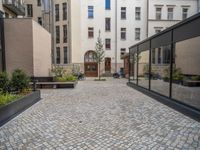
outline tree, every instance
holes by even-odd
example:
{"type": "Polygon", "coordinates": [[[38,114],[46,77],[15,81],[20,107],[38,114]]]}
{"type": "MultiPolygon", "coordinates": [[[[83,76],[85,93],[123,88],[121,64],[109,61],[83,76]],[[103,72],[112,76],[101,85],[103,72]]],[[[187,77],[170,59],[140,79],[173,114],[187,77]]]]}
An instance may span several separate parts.
{"type": "Polygon", "coordinates": [[[98,77],[100,81],[100,65],[102,61],[103,63],[105,56],[105,52],[103,48],[103,44],[102,40],[100,36],[100,32],[101,33],[99,29],[99,36],[98,36],[95,48],[95,53],[96,51],[95,55],[95,59],[98,64],[98,77]]]}

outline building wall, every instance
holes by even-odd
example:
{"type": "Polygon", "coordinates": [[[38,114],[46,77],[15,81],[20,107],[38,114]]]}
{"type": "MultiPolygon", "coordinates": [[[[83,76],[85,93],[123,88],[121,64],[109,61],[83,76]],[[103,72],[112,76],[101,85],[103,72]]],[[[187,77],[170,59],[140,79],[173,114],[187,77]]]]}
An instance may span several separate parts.
{"type": "MultiPolygon", "coordinates": [[[[105,57],[111,57],[111,72],[119,71],[120,68],[123,67],[123,61],[121,58],[121,48],[125,48],[128,53],[128,47],[134,43],[136,43],[146,38],[146,31],[145,33],[146,27],[145,21],[146,15],[146,1],[134,1],[130,0],[122,1],[119,0],[115,1],[111,1],[111,10],[105,10],[105,1],[89,0],[84,1],[79,1],[75,2],[71,1],[71,7],[80,8],[80,12],[76,9],[75,10],[71,9],[71,28],[72,36],[71,34],[72,54],[72,63],[84,63],[84,57],[85,53],[89,50],[95,50],[95,45],[97,38],[99,34],[99,29],[101,32],[101,37],[104,44],[107,37],[111,39],[111,50],[105,50],[105,57]],[[106,33],[105,29],[105,18],[111,18],[111,31],[106,33]],[[94,6],[94,19],[88,19],[88,6],[94,6]],[[135,7],[141,7],[141,20],[135,20],[135,7]],[[127,16],[126,20],[121,20],[121,7],[126,7],[126,16],[127,16]],[[88,38],[88,27],[94,27],[94,38],[88,38]],[[140,28],[141,30],[140,40],[135,40],[135,28],[140,28]],[[120,34],[121,32],[121,28],[126,28],[126,40],[121,40],[120,34]],[[115,71],[115,63],[117,63],[117,68],[115,71]]],[[[104,62],[102,65],[104,70],[104,62]]]]}
{"type": "Polygon", "coordinates": [[[171,26],[177,23],[182,20],[182,8],[187,7],[188,9],[188,17],[189,17],[197,13],[198,12],[197,1],[198,0],[149,0],[149,5],[148,10],[149,8],[148,23],[148,36],[153,36],[151,35],[155,34],[155,28],[161,28],[161,30],[163,30],[170,26],[171,26]],[[162,9],[161,14],[161,20],[156,20],[156,7],[161,7],[162,9]],[[168,14],[168,7],[172,8],[174,9],[173,16],[173,20],[168,20],[167,16],[168,14]]]}
{"type": "MultiPolygon", "coordinates": [[[[54,32],[53,30],[54,34],[54,60],[55,64],[57,64],[56,61],[56,48],[59,47],[60,49],[60,63],[57,65],[67,66],[67,63],[64,63],[64,47],[67,47],[67,53],[68,51],[67,55],[68,61],[69,64],[71,60],[70,55],[71,50],[70,52],[69,36],[70,32],[69,34],[69,22],[68,24],[69,18],[69,6],[70,4],[68,0],[53,0],[53,6],[54,16],[53,14],[54,22],[53,20],[54,24],[54,28],[53,26],[54,32]],[[68,38],[67,43],[64,43],[63,38],[63,37],[63,25],[67,25],[67,37],[68,35],[67,40],[68,38]],[[68,10],[67,16],[67,20],[63,20],[63,3],[67,3],[67,12],[68,10]],[[56,26],[59,26],[60,30],[60,42],[58,43],[56,43],[56,26]],[[58,4],[59,6],[59,21],[56,21],[55,18],[55,5],[58,4]]],[[[76,11],[78,10],[76,9],[75,9],[76,11]]]]}
{"type": "Polygon", "coordinates": [[[39,77],[48,77],[51,69],[51,37],[50,33],[43,28],[37,23],[34,21],[32,22],[33,30],[33,50],[33,61],[34,67],[33,67],[34,72],[34,76],[39,77]],[[39,33],[41,34],[38,34],[39,33]]]}
{"type": "Polygon", "coordinates": [[[29,76],[49,76],[49,70],[51,67],[51,37],[49,33],[34,21],[31,19],[5,19],[5,39],[6,61],[6,70],[8,73],[12,73],[15,69],[21,69],[25,71],[29,76]]]}
{"type": "Polygon", "coordinates": [[[5,38],[6,60],[6,70],[8,73],[12,73],[15,69],[19,68],[24,70],[28,75],[32,76],[34,72],[33,69],[33,47],[32,21],[31,19],[6,19],[4,20],[4,24],[5,32],[4,30],[5,38]]]}
{"type": "Polygon", "coordinates": [[[200,67],[196,64],[200,64],[200,58],[199,60],[200,53],[199,49],[200,45],[200,37],[195,37],[197,38],[194,38],[187,40],[176,43],[175,60],[176,67],[181,69],[182,73],[186,75],[200,75],[200,67]]]}

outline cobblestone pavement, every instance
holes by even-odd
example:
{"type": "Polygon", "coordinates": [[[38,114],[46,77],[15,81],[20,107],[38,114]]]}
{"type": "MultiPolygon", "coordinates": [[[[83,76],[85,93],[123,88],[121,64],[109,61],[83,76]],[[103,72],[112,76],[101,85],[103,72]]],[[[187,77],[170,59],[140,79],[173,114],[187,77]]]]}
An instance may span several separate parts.
{"type": "Polygon", "coordinates": [[[33,149],[40,150],[45,149],[49,150],[53,149],[80,150],[143,150],[149,149],[154,150],[158,149],[159,150],[165,149],[170,150],[187,150],[200,149],[200,123],[197,122],[154,100],[129,87],[126,86],[126,80],[120,79],[114,80],[110,79],[106,82],[84,81],[80,81],[75,89],[47,90],[42,90],[42,100],[0,128],[0,149],[9,149],[7,150],[18,149],[25,150],[33,149]]]}

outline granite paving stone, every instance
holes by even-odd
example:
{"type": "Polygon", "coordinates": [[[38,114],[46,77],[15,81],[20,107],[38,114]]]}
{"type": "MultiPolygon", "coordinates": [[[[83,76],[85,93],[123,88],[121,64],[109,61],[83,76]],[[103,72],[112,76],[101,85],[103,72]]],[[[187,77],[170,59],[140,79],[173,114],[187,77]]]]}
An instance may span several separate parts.
{"type": "Polygon", "coordinates": [[[158,150],[173,149],[180,150],[184,149],[191,150],[200,150],[200,123],[176,111],[141,93],[131,88],[126,85],[127,80],[123,79],[117,79],[107,78],[107,81],[93,81],[93,77],[79,82],[75,89],[51,89],[41,90],[42,96],[42,100],[31,107],[10,121],[0,128],[0,150],[41,150],[45,149],[50,150],[121,150],[148,150],[153,149],[158,150]]]}

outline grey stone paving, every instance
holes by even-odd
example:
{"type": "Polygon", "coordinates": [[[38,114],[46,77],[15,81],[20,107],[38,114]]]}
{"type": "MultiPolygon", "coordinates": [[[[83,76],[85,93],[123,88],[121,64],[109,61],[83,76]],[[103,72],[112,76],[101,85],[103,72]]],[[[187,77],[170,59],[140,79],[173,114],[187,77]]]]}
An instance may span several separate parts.
{"type": "Polygon", "coordinates": [[[126,86],[126,80],[117,79],[115,80],[110,79],[106,82],[84,81],[79,82],[76,89],[46,90],[42,90],[42,95],[43,99],[38,103],[33,106],[0,128],[0,149],[6,149],[10,150],[20,149],[24,150],[35,149],[39,150],[45,149],[49,150],[53,149],[80,150],[144,150],[148,149],[155,150],[169,149],[174,150],[187,150],[200,149],[200,123],[199,123],[152,99],[131,88],[126,86]]]}

